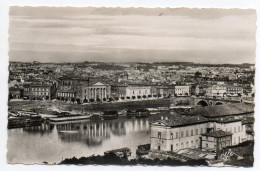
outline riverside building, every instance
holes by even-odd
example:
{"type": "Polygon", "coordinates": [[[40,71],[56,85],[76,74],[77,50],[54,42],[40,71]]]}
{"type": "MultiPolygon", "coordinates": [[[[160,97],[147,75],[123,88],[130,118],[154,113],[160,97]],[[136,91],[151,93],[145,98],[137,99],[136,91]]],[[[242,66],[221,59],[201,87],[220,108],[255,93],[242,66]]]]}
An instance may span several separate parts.
{"type": "Polygon", "coordinates": [[[168,151],[176,151],[187,148],[200,148],[204,150],[212,151],[216,151],[228,146],[236,145],[240,143],[251,139],[250,135],[247,134],[246,129],[246,125],[242,123],[243,117],[253,115],[254,111],[252,105],[236,104],[231,104],[227,105],[217,106],[212,106],[195,109],[195,110],[181,116],[173,118],[160,118],[162,119],[151,123],[151,150],[168,151]]]}

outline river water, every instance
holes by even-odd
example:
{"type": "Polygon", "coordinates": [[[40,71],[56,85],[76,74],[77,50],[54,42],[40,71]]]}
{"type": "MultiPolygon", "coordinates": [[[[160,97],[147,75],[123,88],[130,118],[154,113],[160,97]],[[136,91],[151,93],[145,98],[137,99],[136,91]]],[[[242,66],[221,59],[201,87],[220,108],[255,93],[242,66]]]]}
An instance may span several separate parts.
{"type": "Polygon", "coordinates": [[[25,128],[11,129],[8,130],[8,141],[7,146],[8,150],[7,155],[7,159],[8,163],[39,164],[47,161],[49,164],[58,163],[63,159],[67,158],[97,155],[103,155],[105,151],[126,147],[130,148],[132,152],[132,157],[134,157],[138,145],[143,144],[150,143],[150,127],[149,122],[158,118],[152,117],[146,118],[130,118],[120,117],[114,120],[104,120],[94,119],[73,123],[61,123],[53,125],[45,123],[40,126],[29,127],[25,128]]]}

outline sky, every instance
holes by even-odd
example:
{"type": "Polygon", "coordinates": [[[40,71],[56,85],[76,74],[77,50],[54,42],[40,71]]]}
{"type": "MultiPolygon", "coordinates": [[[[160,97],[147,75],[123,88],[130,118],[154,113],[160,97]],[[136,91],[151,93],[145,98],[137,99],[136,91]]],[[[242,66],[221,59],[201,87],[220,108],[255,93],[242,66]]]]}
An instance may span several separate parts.
{"type": "Polygon", "coordinates": [[[14,6],[10,8],[9,39],[9,60],[28,62],[34,61],[45,62],[81,62],[86,61],[109,62],[187,62],[220,64],[225,63],[237,64],[242,63],[255,63],[256,37],[256,11],[252,9],[223,9],[169,8],[102,8],[86,7],[82,8],[72,7],[22,7],[14,6]]]}

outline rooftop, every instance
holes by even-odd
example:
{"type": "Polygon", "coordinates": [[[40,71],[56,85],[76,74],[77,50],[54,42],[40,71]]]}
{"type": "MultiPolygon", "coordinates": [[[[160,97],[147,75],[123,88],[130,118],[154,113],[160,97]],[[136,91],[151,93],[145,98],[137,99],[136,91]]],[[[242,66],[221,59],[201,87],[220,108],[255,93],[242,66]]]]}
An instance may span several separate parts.
{"type": "Polygon", "coordinates": [[[185,113],[185,115],[200,115],[208,118],[215,117],[219,117],[232,115],[236,115],[248,113],[253,113],[254,111],[254,107],[255,106],[246,104],[238,103],[235,103],[231,104],[219,105],[213,106],[199,107],[189,112],[185,113]]]}
{"type": "Polygon", "coordinates": [[[233,133],[222,131],[223,130],[219,130],[217,131],[209,132],[201,135],[205,136],[216,137],[218,138],[227,136],[231,136],[232,134],[233,133]]]}
{"type": "Polygon", "coordinates": [[[188,117],[184,116],[180,116],[182,117],[177,117],[169,119],[164,119],[156,121],[150,124],[159,125],[161,125],[171,127],[175,127],[187,125],[191,125],[201,123],[208,122],[207,118],[200,116],[190,116],[188,117]]]}

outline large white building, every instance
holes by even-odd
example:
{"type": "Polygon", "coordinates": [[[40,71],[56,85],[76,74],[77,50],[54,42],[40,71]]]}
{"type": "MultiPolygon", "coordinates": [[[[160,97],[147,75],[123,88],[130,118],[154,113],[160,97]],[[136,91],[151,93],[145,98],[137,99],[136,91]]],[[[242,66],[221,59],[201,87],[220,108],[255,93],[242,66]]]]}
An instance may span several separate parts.
{"type": "Polygon", "coordinates": [[[230,104],[228,105],[216,106],[212,106],[201,108],[197,110],[191,111],[188,115],[190,116],[183,116],[172,118],[162,118],[161,120],[151,123],[151,150],[168,151],[177,151],[181,149],[190,148],[201,148],[205,150],[214,151],[220,150],[227,146],[236,145],[242,142],[247,140],[251,140],[252,137],[246,133],[246,126],[242,124],[242,120],[244,116],[252,115],[254,111],[252,106],[241,104],[230,104]]]}
{"type": "Polygon", "coordinates": [[[175,86],[175,95],[178,96],[190,96],[190,87],[188,86],[175,86]]]}
{"type": "Polygon", "coordinates": [[[137,98],[139,96],[143,97],[145,94],[146,98],[148,95],[151,95],[151,88],[150,86],[142,85],[128,85],[126,88],[126,97],[128,97],[132,98],[133,96],[137,98]]]}

